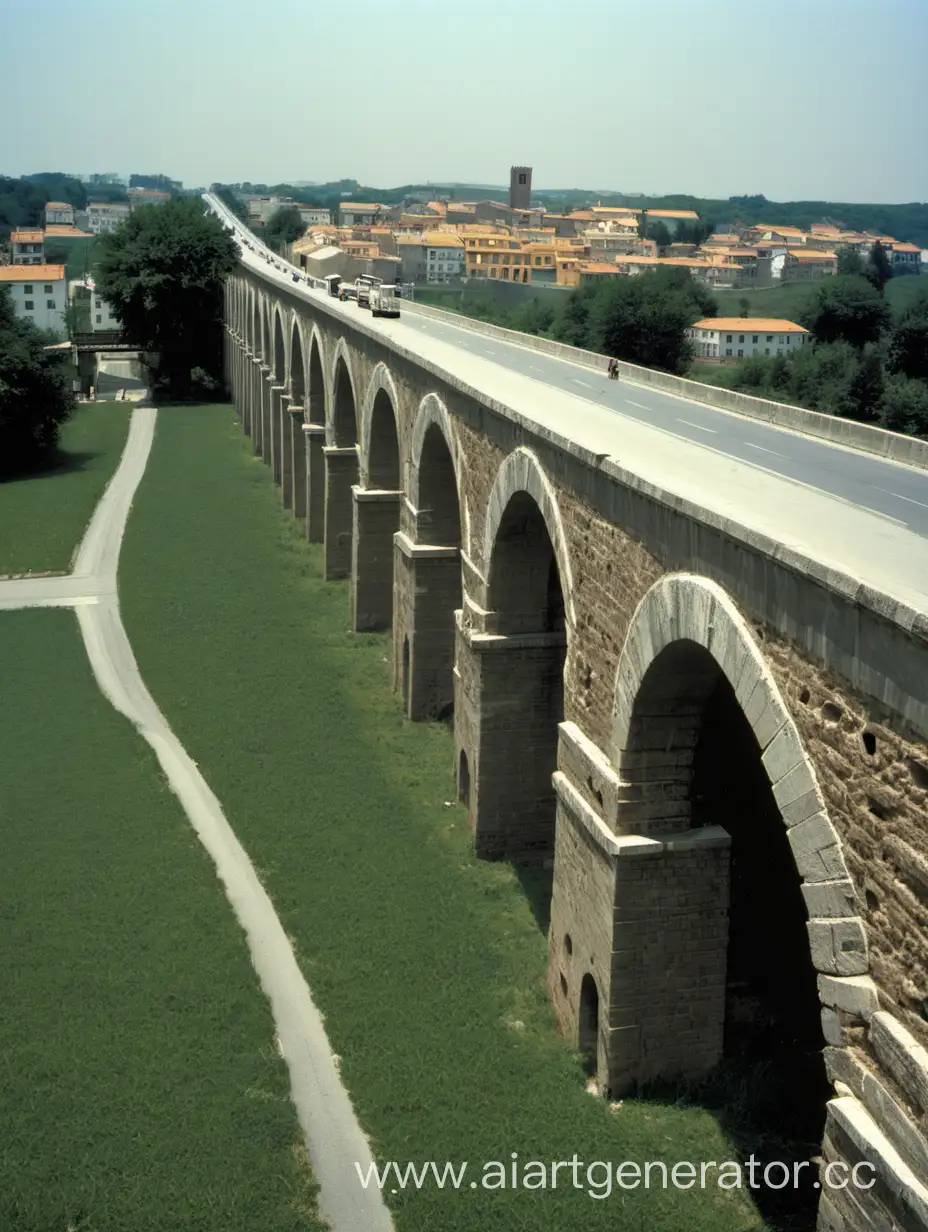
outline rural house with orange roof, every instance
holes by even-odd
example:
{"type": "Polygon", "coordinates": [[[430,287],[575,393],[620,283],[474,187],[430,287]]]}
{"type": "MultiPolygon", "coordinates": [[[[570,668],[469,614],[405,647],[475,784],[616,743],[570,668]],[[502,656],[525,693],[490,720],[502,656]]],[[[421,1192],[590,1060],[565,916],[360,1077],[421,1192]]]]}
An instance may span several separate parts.
{"type": "Polygon", "coordinates": [[[808,331],[796,323],[784,319],[740,317],[732,318],[702,318],[686,330],[686,337],[693,344],[696,355],[701,358],[744,358],[758,356],[790,355],[804,345],[809,337],[808,331]]]}

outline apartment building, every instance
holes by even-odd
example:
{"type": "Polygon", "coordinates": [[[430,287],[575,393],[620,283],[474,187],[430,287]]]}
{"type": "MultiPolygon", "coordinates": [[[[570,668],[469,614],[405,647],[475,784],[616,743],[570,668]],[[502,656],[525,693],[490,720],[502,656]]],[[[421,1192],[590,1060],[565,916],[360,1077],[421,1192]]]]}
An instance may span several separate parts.
{"type": "Polygon", "coordinates": [[[86,210],[87,220],[86,225],[88,231],[95,235],[105,234],[113,231],[130,216],[130,206],[128,202],[89,202],[86,210]]]}
{"type": "Polygon", "coordinates": [[[45,207],[45,221],[46,227],[50,224],[74,225],[74,207],[65,202],[48,202],[45,207]]]}
{"type": "Polygon", "coordinates": [[[917,245],[906,243],[894,243],[890,257],[894,274],[919,274],[921,263],[921,251],[917,245]]]}
{"type": "Polygon", "coordinates": [[[129,188],[128,193],[130,209],[134,209],[144,205],[164,205],[171,199],[171,195],[167,192],[145,188],[129,188]]]}
{"type": "Polygon", "coordinates": [[[67,285],[64,265],[12,265],[0,267],[0,286],[11,287],[13,305],[16,316],[30,322],[38,327],[62,335],[66,332],[67,285]]]}
{"type": "Polygon", "coordinates": [[[12,232],[10,237],[11,249],[11,260],[13,265],[44,265],[44,232],[40,230],[21,230],[12,232]]]}
{"type": "Polygon", "coordinates": [[[430,283],[444,283],[454,280],[459,280],[465,276],[466,270],[464,241],[458,236],[447,232],[426,232],[423,236],[423,245],[425,249],[426,281],[430,283]]]}
{"type": "Polygon", "coordinates": [[[774,278],[778,277],[783,281],[814,281],[835,275],[837,271],[837,254],[832,251],[823,251],[791,248],[772,259],[771,270],[774,278]]]}
{"type": "Polygon", "coordinates": [[[99,331],[118,331],[122,328],[120,321],[116,318],[107,302],[101,298],[95,289],[92,289],[90,299],[90,315],[91,329],[99,331]]]}
{"type": "Polygon", "coordinates": [[[338,221],[340,226],[373,226],[387,211],[387,207],[377,203],[366,203],[348,202],[339,204],[338,211],[338,221]]]}
{"type": "Polygon", "coordinates": [[[697,356],[705,358],[741,358],[759,356],[790,355],[804,345],[809,337],[808,331],[799,325],[785,319],[748,318],[704,318],[685,330],[687,338],[693,345],[697,356]]]}

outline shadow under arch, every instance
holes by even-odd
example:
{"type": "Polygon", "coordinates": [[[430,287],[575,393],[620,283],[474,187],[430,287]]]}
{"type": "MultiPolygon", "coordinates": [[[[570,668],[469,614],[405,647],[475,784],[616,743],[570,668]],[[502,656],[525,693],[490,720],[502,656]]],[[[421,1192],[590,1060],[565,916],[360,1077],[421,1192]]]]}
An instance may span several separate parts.
{"type": "MultiPolygon", "coordinates": [[[[721,586],[695,574],[670,574],[658,581],[641,601],[631,621],[617,672],[611,758],[618,772],[622,798],[615,818],[618,832],[655,840],[687,832],[697,837],[718,826],[731,842],[702,865],[682,850],[653,864],[649,891],[653,899],[688,903],[677,918],[655,911],[650,947],[652,969],[631,977],[635,997],[651,996],[665,1009],[662,1023],[643,1026],[637,1085],[658,1095],[668,1089],[713,1109],[744,1154],[803,1166],[801,1190],[790,1187],[788,1198],[765,1187],[755,1195],[761,1209],[781,1226],[812,1229],[819,1195],[808,1159],[819,1152],[829,1090],[822,1054],[821,1008],[810,932],[830,929],[831,920],[808,920],[804,885],[848,877],[840,841],[828,817],[815,774],[799,733],[750,627],[721,586]]],[[[867,973],[867,945],[861,919],[842,921],[855,938],[843,963],[843,974],[867,973]]],[[[620,1018],[630,994],[618,975],[608,1001],[620,1018]]],[[[616,888],[616,903],[634,911],[636,888],[616,888]]]]}

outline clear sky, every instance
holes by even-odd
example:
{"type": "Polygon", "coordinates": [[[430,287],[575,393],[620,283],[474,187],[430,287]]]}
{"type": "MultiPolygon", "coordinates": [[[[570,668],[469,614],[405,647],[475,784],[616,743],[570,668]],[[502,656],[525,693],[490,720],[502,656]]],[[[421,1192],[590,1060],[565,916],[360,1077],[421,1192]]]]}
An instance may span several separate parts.
{"type": "Polygon", "coordinates": [[[544,0],[397,0],[267,0],[5,0],[0,41],[1,173],[118,171],[167,174],[186,183],[352,179],[379,187],[432,180],[507,184],[510,164],[532,165],[535,186],[720,196],[760,192],[773,200],[928,201],[928,0],[585,0],[577,5],[544,0]]]}

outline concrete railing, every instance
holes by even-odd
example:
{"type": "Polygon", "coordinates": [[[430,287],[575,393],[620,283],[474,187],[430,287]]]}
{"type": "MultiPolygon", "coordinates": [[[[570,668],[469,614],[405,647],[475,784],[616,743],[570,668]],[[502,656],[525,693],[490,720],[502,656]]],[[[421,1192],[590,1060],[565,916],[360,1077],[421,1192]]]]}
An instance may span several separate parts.
{"type": "MultiPolygon", "coordinates": [[[[620,361],[620,373],[628,380],[694,401],[756,419],[867,453],[928,470],[928,441],[819,412],[788,405],[709,385],[620,361]]],[[[509,342],[605,373],[607,357],[587,350],[498,326],[413,301],[404,301],[402,309],[456,325],[486,336],[509,342]]]]}

